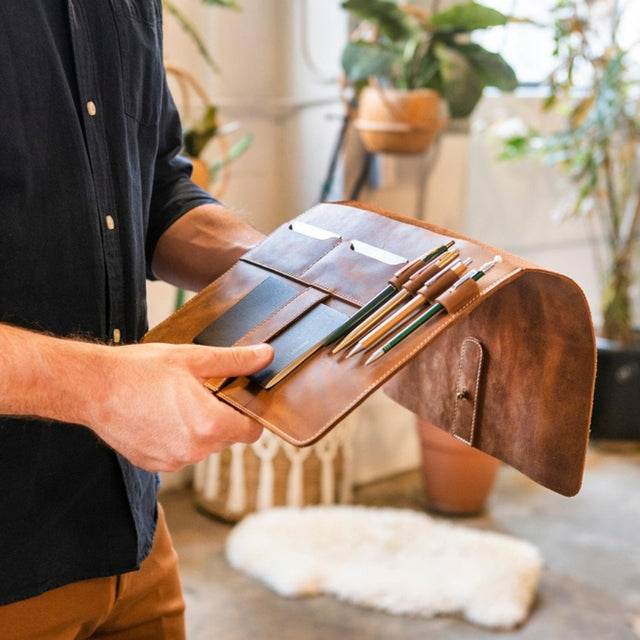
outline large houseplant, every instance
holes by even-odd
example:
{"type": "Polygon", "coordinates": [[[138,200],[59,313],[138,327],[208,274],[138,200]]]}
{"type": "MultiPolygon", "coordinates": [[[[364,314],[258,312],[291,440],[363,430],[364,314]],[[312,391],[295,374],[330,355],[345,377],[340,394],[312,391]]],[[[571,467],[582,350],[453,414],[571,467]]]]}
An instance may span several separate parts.
{"type": "Polygon", "coordinates": [[[532,129],[507,141],[506,156],[534,155],[566,171],[575,187],[575,196],[565,212],[567,216],[586,218],[594,226],[601,241],[594,244],[594,260],[601,279],[601,290],[598,333],[598,368],[592,432],[595,436],[640,438],[639,412],[637,386],[640,381],[640,362],[633,353],[638,345],[631,293],[637,282],[638,258],[638,234],[640,230],[640,121],[638,109],[638,68],[632,64],[633,46],[626,48],[621,41],[622,10],[618,3],[593,0],[560,0],[552,9],[556,66],[550,77],[550,92],[543,108],[558,110],[566,116],[560,129],[546,135],[532,129]],[[635,405],[625,409],[630,400],[635,405]]]}
{"type": "Polygon", "coordinates": [[[515,89],[517,81],[514,71],[499,53],[489,51],[469,38],[474,31],[506,24],[508,18],[498,11],[474,2],[464,2],[434,13],[428,13],[413,5],[392,0],[347,0],[341,5],[362,22],[343,51],[342,62],[346,80],[355,90],[355,101],[358,107],[357,126],[364,133],[363,140],[369,150],[402,150],[391,147],[375,149],[375,137],[366,133],[398,133],[413,143],[408,152],[417,152],[424,149],[415,147],[417,137],[424,133],[425,149],[448,118],[463,118],[471,113],[480,99],[485,87],[490,86],[507,91],[515,89]],[[383,124],[375,124],[382,112],[383,124]],[[415,103],[425,99],[426,105],[415,103]],[[442,103],[446,108],[443,116],[442,103]]]}

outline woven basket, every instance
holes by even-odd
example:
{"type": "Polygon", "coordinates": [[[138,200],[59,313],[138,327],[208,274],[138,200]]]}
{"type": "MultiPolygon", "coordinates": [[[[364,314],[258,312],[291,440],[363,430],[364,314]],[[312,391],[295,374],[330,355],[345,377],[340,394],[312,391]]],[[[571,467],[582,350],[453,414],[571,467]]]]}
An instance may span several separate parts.
{"type": "Polygon", "coordinates": [[[351,501],[352,483],[352,467],[351,442],[348,428],[335,429],[315,445],[303,448],[294,447],[265,429],[259,440],[250,445],[238,443],[218,454],[212,455],[196,465],[194,477],[194,492],[196,505],[205,512],[228,521],[237,522],[249,513],[277,506],[291,506],[298,507],[320,504],[347,503],[351,501]]]}

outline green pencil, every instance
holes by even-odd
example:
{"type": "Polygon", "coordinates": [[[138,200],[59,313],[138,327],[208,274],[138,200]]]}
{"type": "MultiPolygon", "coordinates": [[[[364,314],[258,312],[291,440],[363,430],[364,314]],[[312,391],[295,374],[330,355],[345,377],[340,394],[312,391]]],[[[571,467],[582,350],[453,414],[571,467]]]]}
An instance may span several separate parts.
{"type": "Polygon", "coordinates": [[[388,285],[368,302],[344,323],[327,336],[322,346],[327,346],[344,336],[397,293],[402,284],[414,273],[425,264],[430,262],[448,250],[455,242],[451,241],[446,244],[435,248],[407,264],[395,274],[393,279],[388,285]]]}
{"type": "MultiPolygon", "coordinates": [[[[436,302],[420,315],[404,329],[397,334],[378,349],[366,360],[365,365],[372,363],[390,351],[418,328],[444,310],[444,306],[440,303],[436,302]]],[[[486,263],[476,270],[471,271],[454,283],[450,289],[454,289],[458,287],[467,280],[471,279],[477,281],[489,271],[496,264],[502,261],[501,256],[496,256],[493,260],[486,263]]]]}

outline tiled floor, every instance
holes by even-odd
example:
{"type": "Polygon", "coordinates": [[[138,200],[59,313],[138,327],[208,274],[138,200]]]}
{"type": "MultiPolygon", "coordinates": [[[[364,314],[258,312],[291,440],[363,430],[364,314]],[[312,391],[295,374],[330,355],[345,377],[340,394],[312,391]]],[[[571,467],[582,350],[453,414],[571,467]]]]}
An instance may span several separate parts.
{"type": "MultiPolygon", "coordinates": [[[[325,640],[345,638],[359,640],[428,639],[571,640],[636,640],[640,635],[640,445],[610,447],[590,447],[583,487],[576,497],[566,498],[540,487],[509,467],[502,467],[487,513],[480,517],[456,520],[459,524],[496,530],[527,539],[538,546],[546,563],[532,615],[520,629],[509,632],[491,632],[454,618],[421,619],[389,615],[342,603],[332,598],[286,599],[278,596],[250,578],[229,568],[222,553],[230,526],[195,510],[188,490],[169,490],[161,496],[179,555],[187,606],[188,640],[325,640]]],[[[411,473],[359,489],[357,503],[422,509],[419,475],[411,473]]]]}

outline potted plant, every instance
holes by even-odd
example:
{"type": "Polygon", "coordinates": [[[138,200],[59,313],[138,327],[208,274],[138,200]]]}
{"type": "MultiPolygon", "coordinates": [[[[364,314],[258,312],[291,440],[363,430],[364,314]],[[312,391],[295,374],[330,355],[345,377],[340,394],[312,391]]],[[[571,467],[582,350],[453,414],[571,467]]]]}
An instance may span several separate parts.
{"type": "Polygon", "coordinates": [[[346,0],[341,6],[362,21],[343,51],[342,65],[347,83],[354,88],[357,111],[355,123],[368,150],[413,153],[423,152],[447,122],[448,118],[464,118],[472,112],[488,85],[510,92],[518,85],[515,73],[500,55],[470,41],[470,35],[477,30],[506,24],[508,18],[502,13],[474,2],[465,2],[431,14],[412,5],[388,0],[346,0]]]}
{"type": "Polygon", "coordinates": [[[168,75],[174,77],[180,85],[186,106],[181,114],[182,119],[190,122],[183,131],[183,154],[189,158],[193,166],[191,179],[205,190],[211,190],[211,185],[217,184],[213,194],[220,199],[223,195],[229,180],[229,164],[248,149],[254,137],[249,134],[244,135],[240,140],[230,147],[227,141],[227,135],[238,128],[238,122],[219,123],[217,107],[210,100],[199,82],[185,69],[166,62],[165,67],[168,75]],[[214,139],[220,147],[220,158],[213,162],[206,161],[202,154],[214,139]],[[189,107],[192,92],[200,100],[202,111],[198,118],[192,119],[189,107]],[[216,182],[222,173],[219,184],[216,182]]]}
{"type": "Polygon", "coordinates": [[[566,171],[575,187],[575,195],[564,213],[568,217],[587,219],[595,226],[601,241],[595,244],[594,260],[601,279],[598,337],[598,367],[592,424],[592,437],[640,439],[638,384],[640,380],[640,350],[632,308],[632,289],[637,286],[638,252],[638,234],[640,230],[640,119],[638,111],[638,69],[632,65],[630,58],[634,49],[623,47],[620,38],[622,11],[618,3],[593,0],[561,0],[552,9],[556,66],[549,79],[550,93],[543,106],[545,110],[555,109],[566,115],[561,128],[546,135],[529,128],[525,134],[512,137],[507,142],[503,157],[518,157],[529,154],[566,171]]]}
{"type": "MultiPolygon", "coordinates": [[[[193,167],[192,180],[208,191],[211,184],[215,183],[222,171],[222,177],[214,195],[221,198],[229,179],[228,171],[229,163],[241,155],[252,143],[252,135],[246,135],[230,148],[227,142],[227,135],[239,127],[235,122],[220,124],[217,107],[210,100],[202,86],[188,70],[169,62],[164,62],[167,73],[177,80],[183,96],[184,107],[181,114],[183,120],[188,123],[183,134],[183,152],[191,160],[193,167]],[[221,159],[212,162],[205,161],[202,154],[213,139],[219,143],[221,159]],[[201,104],[202,110],[197,118],[190,118],[189,106],[193,93],[201,104]]],[[[199,54],[213,71],[219,72],[219,67],[213,58],[204,39],[192,21],[177,5],[173,0],[163,0],[163,9],[175,19],[194,44],[199,54]]],[[[233,0],[200,0],[204,4],[240,11],[241,7],[233,0]]]]}
{"type": "MultiPolygon", "coordinates": [[[[244,153],[252,143],[254,137],[247,134],[229,148],[227,135],[239,127],[235,122],[220,124],[216,105],[212,103],[199,81],[186,69],[165,60],[166,74],[175,79],[182,95],[181,119],[187,123],[183,132],[183,152],[190,160],[193,166],[191,179],[205,190],[211,191],[212,185],[217,185],[212,194],[220,199],[225,191],[230,178],[229,171],[230,163],[244,153]],[[220,148],[220,158],[212,162],[205,160],[202,153],[214,139],[220,148]],[[194,94],[202,107],[201,114],[196,118],[191,117],[190,105],[194,94]]],[[[194,44],[199,54],[214,72],[219,72],[219,67],[213,58],[204,39],[188,15],[183,12],[173,0],[163,0],[163,9],[175,19],[194,44]]],[[[204,4],[238,11],[242,8],[233,0],[200,0],[204,4]]],[[[186,297],[184,290],[177,288],[174,306],[176,310],[184,304],[186,297]]]]}

